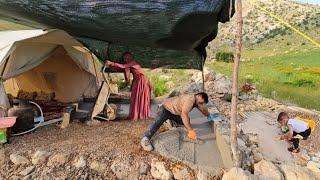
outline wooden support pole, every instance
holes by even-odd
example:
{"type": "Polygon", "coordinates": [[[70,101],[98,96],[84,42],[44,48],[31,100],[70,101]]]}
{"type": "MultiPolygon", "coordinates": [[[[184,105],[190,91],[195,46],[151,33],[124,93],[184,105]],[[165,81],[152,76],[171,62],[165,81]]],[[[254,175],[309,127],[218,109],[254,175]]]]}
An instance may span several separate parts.
{"type": "Polygon", "coordinates": [[[236,0],[237,24],[236,45],[236,55],[234,59],[233,68],[232,90],[232,94],[231,113],[231,122],[230,120],[231,128],[231,132],[230,136],[231,148],[233,154],[234,164],[235,167],[240,167],[241,165],[240,155],[238,150],[237,131],[237,110],[238,90],[238,80],[239,66],[241,54],[242,40],[242,1],[240,0],[236,0]]]}
{"type": "Polygon", "coordinates": [[[202,92],[205,92],[205,83],[204,68],[205,60],[203,56],[201,57],[202,71],[202,81],[203,85],[202,86],[202,92]]]}

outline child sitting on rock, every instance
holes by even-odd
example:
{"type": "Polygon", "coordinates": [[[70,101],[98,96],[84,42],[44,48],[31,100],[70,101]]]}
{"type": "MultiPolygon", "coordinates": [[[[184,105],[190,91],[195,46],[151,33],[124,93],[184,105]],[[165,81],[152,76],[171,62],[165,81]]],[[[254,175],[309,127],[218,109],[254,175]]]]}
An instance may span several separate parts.
{"type": "Polygon", "coordinates": [[[291,152],[296,153],[300,152],[299,145],[299,140],[301,139],[305,140],[309,137],[311,133],[311,129],[307,123],[301,120],[291,119],[289,119],[288,113],[282,112],[278,115],[278,117],[277,121],[282,125],[280,126],[287,126],[288,128],[288,132],[280,137],[280,140],[287,140],[292,142],[293,144],[293,146],[287,149],[291,152]]]}

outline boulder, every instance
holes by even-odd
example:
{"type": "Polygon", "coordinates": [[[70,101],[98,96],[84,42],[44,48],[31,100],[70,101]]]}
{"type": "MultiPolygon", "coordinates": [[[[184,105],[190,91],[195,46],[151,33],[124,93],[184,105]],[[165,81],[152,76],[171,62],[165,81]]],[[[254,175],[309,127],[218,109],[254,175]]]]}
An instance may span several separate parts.
{"type": "Polygon", "coordinates": [[[257,175],[265,177],[266,179],[275,180],[284,180],[284,178],[282,174],[279,170],[279,168],[272,163],[272,162],[264,160],[261,160],[261,161],[255,164],[254,165],[254,174],[257,175]]]}
{"type": "Polygon", "coordinates": [[[114,160],[111,166],[111,168],[112,172],[116,175],[117,179],[138,179],[139,175],[139,173],[137,169],[134,166],[129,160],[130,159],[124,158],[118,158],[114,160]]]}
{"type": "Polygon", "coordinates": [[[151,174],[154,178],[162,180],[169,180],[173,179],[173,175],[171,171],[168,169],[166,167],[164,163],[165,162],[159,161],[156,159],[152,159],[151,168],[151,174]]]}
{"type": "Polygon", "coordinates": [[[316,175],[319,179],[320,177],[320,168],[319,170],[320,166],[320,163],[312,162],[314,161],[309,161],[307,164],[307,168],[315,174],[313,175],[316,175]]]}
{"type": "Polygon", "coordinates": [[[320,158],[316,156],[312,157],[311,160],[315,162],[319,162],[319,160],[320,158]]]}
{"type": "Polygon", "coordinates": [[[202,83],[199,83],[193,82],[191,83],[190,83],[185,86],[179,87],[173,90],[169,93],[169,97],[173,97],[178,96],[182,94],[190,93],[194,93],[202,91],[202,83]]]}
{"type": "MultiPolygon", "coordinates": [[[[204,82],[213,81],[215,80],[215,72],[212,70],[206,67],[205,67],[203,71],[204,75],[204,82]]],[[[195,73],[194,73],[192,77],[191,78],[191,79],[193,82],[202,83],[202,72],[200,71],[195,73]]]]}
{"type": "Polygon", "coordinates": [[[228,171],[228,172],[223,175],[222,180],[236,180],[234,179],[239,180],[252,180],[257,179],[248,171],[244,171],[243,169],[235,167],[234,167],[228,171]]]}
{"type": "Polygon", "coordinates": [[[79,158],[75,160],[73,164],[74,166],[74,167],[78,168],[82,168],[86,167],[86,161],[84,157],[85,156],[80,156],[79,158]]]}
{"type": "Polygon", "coordinates": [[[100,173],[104,173],[105,172],[107,168],[106,164],[99,162],[95,160],[90,164],[90,169],[91,169],[100,173]]]}
{"type": "Polygon", "coordinates": [[[200,169],[197,174],[197,180],[208,180],[210,176],[209,175],[208,173],[200,169]]]}
{"type": "Polygon", "coordinates": [[[186,167],[182,166],[175,166],[172,171],[174,178],[174,179],[181,180],[191,180],[192,178],[191,174],[190,173],[186,167]]]}
{"type": "Polygon", "coordinates": [[[140,161],[139,168],[139,173],[142,175],[147,175],[150,170],[150,165],[147,163],[143,161],[141,163],[140,161]]]}
{"type": "Polygon", "coordinates": [[[305,168],[300,166],[294,165],[290,165],[284,164],[280,166],[280,168],[286,179],[291,180],[307,179],[310,180],[316,180],[317,178],[305,168]]]}
{"type": "Polygon", "coordinates": [[[10,157],[11,162],[16,165],[27,164],[29,163],[29,160],[25,157],[18,154],[11,154],[10,157]]]}
{"type": "Polygon", "coordinates": [[[50,157],[48,160],[47,166],[54,166],[58,167],[63,165],[67,162],[68,158],[69,157],[65,154],[63,153],[59,153],[57,154],[56,154],[50,157]]]}
{"type": "Polygon", "coordinates": [[[253,158],[255,163],[256,163],[260,162],[263,158],[263,157],[262,153],[258,151],[254,151],[253,154],[253,158]]]}
{"type": "Polygon", "coordinates": [[[36,151],[32,157],[32,164],[36,165],[37,164],[45,163],[51,154],[52,153],[50,153],[46,151],[42,151],[38,150],[39,151],[36,151]]]}
{"type": "Polygon", "coordinates": [[[222,74],[218,73],[215,77],[215,81],[214,82],[213,87],[212,87],[214,92],[220,94],[226,94],[231,93],[231,89],[232,85],[230,79],[229,81],[228,77],[222,74]]]}
{"type": "Polygon", "coordinates": [[[24,176],[26,176],[33,172],[35,168],[35,166],[30,166],[24,169],[25,170],[20,171],[19,175],[24,176]]]}

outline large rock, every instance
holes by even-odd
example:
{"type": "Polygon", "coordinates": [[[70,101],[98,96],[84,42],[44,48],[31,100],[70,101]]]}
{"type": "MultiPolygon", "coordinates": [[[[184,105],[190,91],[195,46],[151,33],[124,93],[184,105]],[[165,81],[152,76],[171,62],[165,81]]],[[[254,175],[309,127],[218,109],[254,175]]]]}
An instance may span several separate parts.
{"type": "Polygon", "coordinates": [[[21,176],[26,176],[33,172],[35,168],[34,166],[30,166],[26,168],[19,173],[21,176]]]}
{"type": "MultiPolygon", "coordinates": [[[[203,71],[204,77],[204,82],[213,81],[215,80],[215,72],[212,70],[206,67],[205,67],[203,71]]],[[[198,83],[202,83],[203,79],[202,76],[202,72],[200,71],[195,73],[194,73],[191,79],[194,82],[198,83]]]]}
{"type": "Polygon", "coordinates": [[[223,175],[222,180],[252,180],[257,179],[248,171],[244,171],[244,170],[240,168],[235,167],[231,169],[228,172],[223,175]]]}
{"type": "Polygon", "coordinates": [[[284,175],[287,180],[316,180],[317,178],[305,168],[300,166],[293,165],[289,165],[285,164],[280,166],[281,170],[282,171],[284,175]]]}
{"type": "Polygon", "coordinates": [[[77,168],[82,168],[86,167],[86,161],[84,157],[85,156],[80,156],[79,158],[74,161],[73,166],[77,168]]]}
{"type": "Polygon", "coordinates": [[[173,176],[172,172],[168,169],[166,167],[164,163],[165,162],[159,161],[156,159],[152,159],[151,168],[151,175],[155,178],[161,180],[169,180],[173,179],[173,176]]]}
{"type": "Polygon", "coordinates": [[[191,180],[192,178],[191,174],[190,173],[186,167],[182,166],[175,166],[172,171],[174,178],[178,180],[191,180]]]}
{"type": "Polygon", "coordinates": [[[284,178],[281,172],[280,172],[278,167],[276,166],[271,162],[265,160],[261,160],[261,161],[255,164],[254,167],[254,173],[255,175],[259,175],[261,177],[265,177],[266,179],[275,180],[284,180],[284,178]]]}
{"type": "Polygon", "coordinates": [[[28,164],[29,162],[29,160],[25,157],[18,154],[11,154],[10,157],[11,162],[15,164],[15,165],[28,164]]]}
{"type": "Polygon", "coordinates": [[[105,172],[107,168],[106,164],[99,162],[95,160],[90,164],[90,169],[91,169],[100,173],[104,173],[105,172]]]}
{"type": "Polygon", "coordinates": [[[117,179],[121,179],[119,180],[125,179],[129,179],[131,180],[138,179],[139,175],[139,170],[128,160],[130,159],[124,158],[117,158],[119,159],[115,159],[112,164],[111,167],[112,172],[116,175],[117,179]]]}
{"type": "Polygon", "coordinates": [[[147,175],[150,170],[150,165],[147,163],[143,161],[139,163],[139,173],[143,175],[147,175]]]}
{"type": "Polygon", "coordinates": [[[199,170],[197,174],[197,180],[208,180],[210,176],[209,175],[207,172],[200,169],[199,170]]]}
{"type": "Polygon", "coordinates": [[[307,168],[315,174],[313,175],[316,175],[319,179],[320,177],[320,168],[319,170],[320,166],[320,163],[312,162],[314,161],[309,161],[307,164],[307,168]]]}
{"type": "Polygon", "coordinates": [[[57,154],[56,154],[50,157],[48,160],[47,166],[54,166],[58,167],[63,165],[67,162],[68,158],[68,155],[67,155],[63,153],[59,153],[57,154]]]}
{"type": "Polygon", "coordinates": [[[212,88],[211,92],[212,91],[219,94],[225,94],[229,93],[229,94],[231,93],[231,89],[232,85],[230,79],[229,81],[228,77],[222,74],[218,73],[215,77],[215,80],[213,84],[212,88]]]}
{"type": "Polygon", "coordinates": [[[46,152],[48,151],[43,151],[37,150],[39,151],[36,151],[32,157],[32,164],[37,165],[35,164],[40,164],[45,163],[51,154],[52,153],[46,152]]]}

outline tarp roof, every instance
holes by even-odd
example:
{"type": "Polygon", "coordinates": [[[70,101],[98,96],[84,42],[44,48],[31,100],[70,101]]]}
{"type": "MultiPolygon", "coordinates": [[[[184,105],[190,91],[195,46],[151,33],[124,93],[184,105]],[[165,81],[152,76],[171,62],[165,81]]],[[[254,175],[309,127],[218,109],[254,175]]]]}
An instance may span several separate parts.
{"type": "MultiPolygon", "coordinates": [[[[109,57],[113,59],[119,59],[122,51],[132,51],[143,67],[148,67],[168,65],[178,68],[201,68],[199,54],[205,57],[205,48],[210,41],[217,36],[218,22],[225,22],[229,20],[229,16],[230,0],[152,0],[100,0],[80,1],[58,0],[18,0],[14,1],[8,0],[0,0],[0,14],[7,19],[38,28],[56,28],[65,30],[70,34],[76,37],[87,46],[102,59],[106,59],[109,51],[109,57]]],[[[232,0],[233,4],[232,16],[234,12],[234,0],[232,0]]]]}

